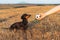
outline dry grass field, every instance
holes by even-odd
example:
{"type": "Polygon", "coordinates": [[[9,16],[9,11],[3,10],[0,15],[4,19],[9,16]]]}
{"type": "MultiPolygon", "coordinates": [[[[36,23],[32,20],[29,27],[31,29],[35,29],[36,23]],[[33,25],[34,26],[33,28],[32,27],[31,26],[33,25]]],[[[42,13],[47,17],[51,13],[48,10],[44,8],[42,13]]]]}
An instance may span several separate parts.
{"type": "Polygon", "coordinates": [[[35,15],[37,14],[46,12],[52,8],[56,6],[57,5],[52,5],[48,6],[50,5],[42,6],[36,6],[30,5],[32,6],[20,6],[8,7],[8,9],[4,8],[2,8],[0,7],[1,8],[0,11],[0,40],[60,40],[60,11],[55,14],[50,15],[44,18],[43,20],[39,21],[39,23],[34,23],[35,19],[35,15]],[[22,13],[23,15],[25,13],[33,15],[29,18],[29,25],[28,23],[29,26],[25,34],[22,30],[18,30],[17,32],[11,31],[10,32],[9,28],[13,23],[21,21],[20,16],[21,18],[22,13]]]}

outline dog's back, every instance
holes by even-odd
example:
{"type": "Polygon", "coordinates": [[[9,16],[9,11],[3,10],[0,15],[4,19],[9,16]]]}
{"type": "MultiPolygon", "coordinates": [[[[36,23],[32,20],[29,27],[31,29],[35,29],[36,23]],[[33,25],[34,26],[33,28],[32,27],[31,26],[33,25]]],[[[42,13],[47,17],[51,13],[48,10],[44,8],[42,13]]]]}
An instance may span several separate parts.
{"type": "Polygon", "coordinates": [[[22,23],[23,22],[17,22],[13,24],[10,26],[10,29],[18,29],[23,26],[22,23]]]}
{"type": "Polygon", "coordinates": [[[14,30],[15,29],[22,29],[26,30],[28,27],[28,25],[25,25],[21,22],[17,22],[13,24],[10,26],[10,29],[14,30]]]}

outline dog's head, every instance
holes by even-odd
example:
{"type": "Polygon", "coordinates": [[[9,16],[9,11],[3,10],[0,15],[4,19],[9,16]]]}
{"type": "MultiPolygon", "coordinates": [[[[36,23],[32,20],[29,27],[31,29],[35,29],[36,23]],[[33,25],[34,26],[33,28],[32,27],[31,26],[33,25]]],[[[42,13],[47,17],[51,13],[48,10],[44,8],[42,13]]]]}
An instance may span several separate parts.
{"type": "Polygon", "coordinates": [[[27,19],[32,15],[28,14],[23,14],[21,17],[21,19],[27,19]]]}

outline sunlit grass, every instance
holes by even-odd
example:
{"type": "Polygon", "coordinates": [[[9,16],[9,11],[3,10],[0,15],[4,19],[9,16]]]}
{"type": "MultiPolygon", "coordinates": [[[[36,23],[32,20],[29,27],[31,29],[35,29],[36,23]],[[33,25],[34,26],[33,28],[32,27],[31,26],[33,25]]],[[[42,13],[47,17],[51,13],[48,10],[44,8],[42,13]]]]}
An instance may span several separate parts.
{"type": "Polygon", "coordinates": [[[23,13],[27,13],[33,15],[29,18],[28,22],[29,20],[29,25],[28,23],[29,26],[26,32],[28,33],[26,33],[27,35],[27,40],[52,40],[52,39],[56,40],[60,40],[60,14],[59,16],[60,13],[57,12],[57,14],[54,14],[50,15],[42,20],[40,21],[35,20],[35,15],[39,13],[43,13],[49,10],[55,6],[28,6],[30,7],[22,8],[17,8],[5,9],[7,10],[3,9],[5,10],[0,10],[1,15],[0,16],[0,40],[22,40],[26,39],[26,34],[24,37],[24,32],[21,30],[19,30],[16,32],[9,30],[9,28],[12,24],[16,22],[20,22],[22,20],[20,18],[23,13]],[[3,14],[2,15],[2,13],[3,13],[3,14]]]}

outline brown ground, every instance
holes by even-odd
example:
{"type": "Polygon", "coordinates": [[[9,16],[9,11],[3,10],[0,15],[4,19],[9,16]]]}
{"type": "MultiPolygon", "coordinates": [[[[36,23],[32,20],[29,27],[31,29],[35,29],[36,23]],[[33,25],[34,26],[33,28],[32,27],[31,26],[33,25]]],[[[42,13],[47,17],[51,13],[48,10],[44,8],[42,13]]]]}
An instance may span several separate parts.
{"type": "Polygon", "coordinates": [[[50,15],[44,18],[44,19],[39,22],[39,23],[34,23],[30,21],[34,21],[35,18],[34,18],[36,14],[38,14],[38,13],[43,13],[51,9],[52,8],[56,6],[27,6],[27,7],[23,7],[23,8],[16,8],[16,7],[13,8],[12,7],[8,9],[2,9],[2,10],[0,10],[0,40],[60,40],[60,11],[55,14],[50,15]],[[22,20],[20,18],[23,13],[27,13],[33,15],[29,19],[30,24],[29,24],[30,25],[29,28],[27,29],[26,33],[23,33],[23,31],[22,30],[19,30],[16,32],[10,31],[9,28],[11,26],[11,24],[15,23],[15,22],[18,22],[22,20]],[[27,34],[27,35],[26,35],[27,34]]]}

